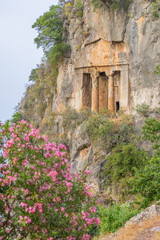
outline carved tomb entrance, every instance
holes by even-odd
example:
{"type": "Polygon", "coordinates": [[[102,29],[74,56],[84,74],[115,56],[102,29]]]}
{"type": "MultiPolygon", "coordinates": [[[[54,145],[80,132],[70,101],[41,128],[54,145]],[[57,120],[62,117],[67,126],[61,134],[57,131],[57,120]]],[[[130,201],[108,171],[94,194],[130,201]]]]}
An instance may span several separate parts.
{"type": "Polygon", "coordinates": [[[120,109],[124,111],[128,111],[129,99],[128,63],[126,51],[126,47],[124,42],[114,42],[105,40],[101,38],[84,45],[82,49],[80,65],[78,60],[75,68],[77,77],[77,93],[79,105],[78,109],[85,107],[90,108],[91,110],[96,112],[100,109],[107,109],[112,112],[118,112],[120,109]]]}
{"type": "Polygon", "coordinates": [[[91,73],[83,73],[82,88],[82,107],[85,108],[89,108],[93,111],[97,112],[100,109],[107,109],[111,111],[116,111],[116,112],[120,110],[120,71],[114,71],[112,74],[107,76],[105,72],[99,72],[95,74],[91,73]]]}

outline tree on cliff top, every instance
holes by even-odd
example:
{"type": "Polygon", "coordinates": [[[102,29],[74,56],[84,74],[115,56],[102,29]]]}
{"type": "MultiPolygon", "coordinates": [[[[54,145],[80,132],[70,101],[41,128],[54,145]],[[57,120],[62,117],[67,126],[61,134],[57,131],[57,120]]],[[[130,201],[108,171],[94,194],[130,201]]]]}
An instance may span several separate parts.
{"type": "Polygon", "coordinates": [[[45,54],[51,61],[57,60],[62,56],[63,56],[66,49],[66,44],[64,43],[63,34],[63,20],[64,22],[63,15],[63,9],[59,6],[55,5],[57,6],[51,6],[48,12],[45,13],[37,19],[35,23],[31,26],[38,31],[38,35],[34,40],[37,45],[37,48],[42,47],[45,54]]]}

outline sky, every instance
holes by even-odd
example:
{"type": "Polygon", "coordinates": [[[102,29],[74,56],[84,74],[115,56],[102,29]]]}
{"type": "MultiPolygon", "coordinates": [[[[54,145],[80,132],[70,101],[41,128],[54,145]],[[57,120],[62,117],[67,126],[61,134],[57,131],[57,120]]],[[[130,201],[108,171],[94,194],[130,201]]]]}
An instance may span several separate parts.
{"type": "Polygon", "coordinates": [[[37,49],[36,44],[34,44],[34,39],[37,35],[36,30],[31,27],[38,17],[48,10],[51,5],[57,4],[58,0],[0,0],[0,121],[4,122],[8,119],[11,119],[11,117],[15,111],[15,108],[21,100],[24,94],[26,85],[28,81],[31,70],[36,67],[36,65],[40,63],[43,53],[41,49],[37,49]]]}

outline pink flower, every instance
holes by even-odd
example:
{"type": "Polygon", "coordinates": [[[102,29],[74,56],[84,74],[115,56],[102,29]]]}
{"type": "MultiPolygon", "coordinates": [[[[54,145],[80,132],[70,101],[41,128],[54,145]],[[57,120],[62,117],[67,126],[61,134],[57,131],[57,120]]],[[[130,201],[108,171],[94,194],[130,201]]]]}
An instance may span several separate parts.
{"type": "Polygon", "coordinates": [[[81,239],[84,240],[89,240],[90,239],[90,235],[86,234],[85,233],[81,239]]]}
{"type": "Polygon", "coordinates": [[[25,120],[21,120],[20,122],[21,124],[25,124],[26,126],[26,121],[25,120]]]}
{"type": "Polygon", "coordinates": [[[47,142],[47,137],[46,139],[45,135],[42,135],[42,140],[43,138],[44,142],[47,142]]]}
{"type": "Polygon", "coordinates": [[[3,155],[4,158],[7,157],[8,153],[9,152],[5,149],[4,148],[3,155]]]}
{"type": "Polygon", "coordinates": [[[23,139],[28,142],[29,142],[29,138],[26,134],[25,137],[23,139]]]}
{"type": "Polygon", "coordinates": [[[23,202],[22,202],[19,204],[23,207],[27,207],[28,204],[23,202]]]}
{"type": "Polygon", "coordinates": [[[94,218],[94,221],[96,225],[99,225],[100,221],[98,218],[94,218]]]}
{"type": "Polygon", "coordinates": [[[84,224],[84,228],[87,228],[87,226],[84,222],[83,226],[84,224]]]}
{"type": "Polygon", "coordinates": [[[11,133],[13,131],[13,127],[10,127],[9,130],[11,133]]]}
{"type": "Polygon", "coordinates": [[[22,222],[23,218],[20,214],[19,219],[21,220],[17,221],[18,223],[22,222]]]}
{"type": "Polygon", "coordinates": [[[52,176],[52,181],[56,181],[56,177],[54,176],[58,175],[57,171],[55,170],[56,171],[52,171],[48,174],[46,175],[48,176],[52,176]]]}
{"type": "Polygon", "coordinates": [[[64,212],[65,208],[64,210],[64,207],[61,207],[61,212],[64,212]]]}
{"type": "Polygon", "coordinates": [[[26,224],[31,222],[31,219],[29,217],[25,222],[26,224]]]}

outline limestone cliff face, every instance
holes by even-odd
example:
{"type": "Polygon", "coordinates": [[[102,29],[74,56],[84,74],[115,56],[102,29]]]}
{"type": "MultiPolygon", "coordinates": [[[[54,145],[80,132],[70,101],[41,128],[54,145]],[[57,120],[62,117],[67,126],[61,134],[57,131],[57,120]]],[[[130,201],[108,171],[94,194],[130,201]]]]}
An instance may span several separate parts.
{"type": "MultiPolygon", "coordinates": [[[[153,17],[151,11],[151,5],[149,1],[143,0],[133,0],[127,12],[120,10],[116,12],[112,12],[105,6],[102,8],[94,10],[89,0],[83,1],[84,7],[83,15],[82,19],[72,18],[69,25],[69,43],[71,47],[71,56],[63,60],[63,62],[60,67],[57,82],[57,93],[54,97],[53,104],[53,112],[62,112],[68,105],[78,110],[84,107],[88,107],[95,112],[102,108],[107,108],[111,111],[116,111],[120,109],[128,113],[133,113],[137,104],[147,103],[152,108],[157,107],[160,100],[160,82],[159,75],[154,75],[155,66],[160,63],[160,20],[153,17]]],[[[100,184],[99,175],[100,167],[104,160],[105,156],[105,152],[97,152],[90,142],[83,128],[83,124],[70,136],[68,136],[70,143],[70,151],[72,164],[75,170],[79,171],[83,169],[87,166],[91,173],[89,181],[95,192],[100,192],[100,184]]],[[[112,189],[111,197],[116,200],[116,193],[112,189]]]]}
{"type": "MultiPolygon", "coordinates": [[[[95,112],[103,108],[107,109],[111,112],[115,112],[121,110],[127,113],[134,113],[137,104],[145,103],[149,105],[151,109],[157,107],[160,100],[160,83],[159,74],[155,76],[154,72],[156,65],[160,64],[160,18],[153,17],[151,3],[146,0],[132,0],[128,10],[111,11],[105,5],[101,8],[95,10],[88,0],[82,0],[83,4],[83,18],[77,18],[73,11],[73,16],[71,20],[64,23],[68,31],[68,43],[71,48],[71,53],[69,57],[64,58],[60,66],[57,81],[57,89],[52,91],[54,96],[53,99],[52,111],[49,116],[46,109],[44,116],[38,117],[34,112],[36,109],[36,102],[31,105],[26,115],[30,114],[32,107],[34,117],[32,120],[37,123],[36,127],[41,127],[43,121],[47,129],[50,125],[49,134],[54,135],[56,131],[59,135],[63,133],[61,113],[66,107],[70,106],[78,110],[82,108],[89,108],[95,112]]],[[[101,193],[101,181],[99,175],[102,166],[106,155],[105,151],[97,149],[90,141],[82,124],[74,130],[68,131],[68,138],[71,161],[74,171],[80,171],[86,168],[91,171],[89,182],[94,192],[101,193]]],[[[19,108],[23,114],[24,105],[29,104],[30,94],[26,92],[26,97],[22,100],[19,108]]],[[[50,110],[50,103],[46,98],[50,85],[46,91],[42,91],[42,101],[46,103],[45,108],[50,110]]],[[[117,191],[112,188],[108,190],[108,194],[112,199],[116,200],[117,191]]]]}
{"type": "Polygon", "coordinates": [[[99,9],[94,10],[92,5],[90,4],[90,0],[83,1],[84,7],[82,19],[72,18],[69,25],[69,43],[71,47],[71,54],[70,58],[66,58],[61,65],[59,69],[59,73],[57,81],[57,95],[54,100],[53,111],[61,111],[67,106],[72,106],[78,110],[83,107],[89,107],[94,111],[106,107],[113,112],[117,109],[121,109],[129,113],[133,113],[136,105],[146,102],[152,108],[157,107],[160,100],[160,81],[159,76],[154,74],[155,67],[160,61],[160,20],[153,17],[151,13],[151,5],[149,1],[143,0],[133,0],[126,13],[122,10],[112,12],[105,6],[99,9]],[[118,81],[115,81],[116,74],[118,81]],[[108,88],[105,93],[104,88],[108,88]]]}

